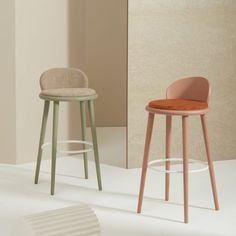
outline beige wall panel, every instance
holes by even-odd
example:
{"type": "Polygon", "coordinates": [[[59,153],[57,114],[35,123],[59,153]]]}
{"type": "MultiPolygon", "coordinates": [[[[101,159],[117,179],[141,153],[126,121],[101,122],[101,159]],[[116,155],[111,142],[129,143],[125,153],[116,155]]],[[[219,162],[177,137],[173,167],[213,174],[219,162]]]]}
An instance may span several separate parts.
{"type": "MultiPolygon", "coordinates": [[[[236,1],[193,1],[129,0],[129,58],[128,91],[128,157],[129,167],[135,167],[140,166],[142,161],[147,118],[145,107],[149,100],[165,97],[165,89],[175,80],[182,77],[199,75],[209,78],[212,88],[212,94],[210,103],[211,111],[209,115],[209,126],[212,146],[213,160],[235,159],[236,149],[236,125],[235,121],[236,113],[235,105],[236,101],[236,29],[235,25],[236,19],[236,1]]],[[[192,117],[189,123],[190,149],[190,157],[205,160],[205,154],[200,121],[199,117],[192,117]]],[[[164,157],[165,125],[165,120],[163,116],[156,116],[150,155],[151,159],[164,157]]],[[[176,117],[173,124],[172,151],[173,156],[182,156],[181,119],[176,117]]]]}
{"type": "Polygon", "coordinates": [[[126,102],[127,68],[127,0],[86,0],[86,28],[85,32],[86,37],[85,41],[86,53],[85,57],[86,65],[86,69],[90,82],[90,86],[96,89],[99,96],[98,100],[96,102],[96,117],[97,125],[106,127],[113,126],[126,126],[126,102]]]}
{"type": "Polygon", "coordinates": [[[15,115],[16,115],[15,108],[16,107],[15,100],[15,48],[14,31],[15,27],[14,4],[14,0],[9,0],[5,1],[1,0],[0,3],[0,53],[1,89],[1,94],[0,105],[1,109],[0,122],[0,146],[1,148],[0,163],[15,163],[15,156],[16,150],[15,146],[16,142],[15,133],[16,124],[15,115]]]}

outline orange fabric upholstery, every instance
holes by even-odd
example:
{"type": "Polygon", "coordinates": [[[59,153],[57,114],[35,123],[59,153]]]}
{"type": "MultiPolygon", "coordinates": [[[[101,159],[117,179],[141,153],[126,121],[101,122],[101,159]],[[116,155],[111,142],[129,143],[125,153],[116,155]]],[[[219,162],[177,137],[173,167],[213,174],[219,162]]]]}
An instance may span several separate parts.
{"type": "Polygon", "coordinates": [[[196,101],[192,100],[180,99],[166,99],[162,100],[156,100],[152,101],[149,103],[149,107],[156,109],[171,110],[180,110],[178,111],[186,110],[190,111],[191,110],[199,110],[206,109],[208,108],[208,104],[205,102],[196,101]]]}

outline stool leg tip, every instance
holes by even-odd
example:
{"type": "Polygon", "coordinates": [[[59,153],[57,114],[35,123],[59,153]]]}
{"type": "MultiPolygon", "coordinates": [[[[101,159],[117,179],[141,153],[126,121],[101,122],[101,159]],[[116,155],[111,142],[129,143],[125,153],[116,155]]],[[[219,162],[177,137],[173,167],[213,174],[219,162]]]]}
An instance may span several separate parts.
{"type": "Polygon", "coordinates": [[[189,221],[189,220],[188,216],[185,216],[184,218],[184,222],[186,225],[189,221]]]}

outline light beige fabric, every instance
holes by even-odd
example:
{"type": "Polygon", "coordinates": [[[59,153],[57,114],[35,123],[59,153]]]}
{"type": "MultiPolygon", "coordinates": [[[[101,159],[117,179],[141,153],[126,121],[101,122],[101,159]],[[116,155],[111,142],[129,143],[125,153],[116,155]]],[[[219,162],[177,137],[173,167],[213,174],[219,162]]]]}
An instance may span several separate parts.
{"type": "Polygon", "coordinates": [[[63,97],[74,97],[74,96],[78,97],[82,97],[94,95],[96,94],[96,91],[92,89],[86,88],[63,88],[59,89],[52,89],[44,90],[39,94],[42,95],[46,96],[63,97]]]}
{"type": "Polygon", "coordinates": [[[88,79],[85,73],[78,69],[68,68],[54,68],[46,71],[42,74],[40,78],[40,82],[41,90],[57,89],[68,88],[87,88],[88,86],[88,79]]]}
{"type": "Polygon", "coordinates": [[[11,235],[14,236],[50,236],[54,235],[67,236],[100,236],[101,232],[100,225],[97,217],[94,212],[89,206],[82,204],[78,204],[78,205],[57,209],[42,212],[31,215],[18,218],[14,224],[11,235]]]}

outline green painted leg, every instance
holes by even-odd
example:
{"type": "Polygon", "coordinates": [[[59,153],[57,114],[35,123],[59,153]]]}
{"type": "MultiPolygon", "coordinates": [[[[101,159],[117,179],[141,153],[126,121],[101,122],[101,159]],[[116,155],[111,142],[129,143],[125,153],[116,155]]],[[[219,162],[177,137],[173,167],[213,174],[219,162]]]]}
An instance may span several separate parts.
{"type": "Polygon", "coordinates": [[[51,195],[54,195],[55,183],[55,176],[56,164],[57,146],[57,140],[58,122],[58,117],[59,107],[59,103],[58,101],[54,101],[53,112],[53,126],[52,143],[52,155],[51,172],[51,195]]]}
{"type": "Polygon", "coordinates": [[[101,174],[100,171],[99,157],[98,150],[97,138],[96,131],[95,122],[94,105],[93,100],[89,100],[91,101],[88,101],[89,109],[90,119],[92,135],[93,143],[94,154],[96,167],[97,177],[98,184],[99,190],[102,190],[101,174]]]}
{"type": "MultiPolygon", "coordinates": [[[[85,105],[85,101],[81,101],[80,104],[81,121],[82,140],[85,141],[86,141],[86,114],[85,105]]],[[[87,152],[83,153],[84,162],[84,166],[85,178],[88,179],[88,167],[87,152]]],[[[86,147],[86,145],[83,145],[83,149],[87,148],[86,147]]]]}
{"type": "Polygon", "coordinates": [[[42,151],[43,151],[41,147],[43,145],[45,137],[46,128],[48,116],[48,114],[50,103],[49,101],[45,101],[44,106],[43,116],[42,121],[40,137],[39,145],[38,150],[37,163],[36,167],[35,178],[34,183],[37,184],[38,182],[39,175],[41,162],[42,155],[42,151]]]}

